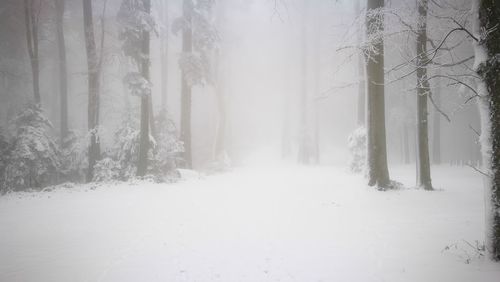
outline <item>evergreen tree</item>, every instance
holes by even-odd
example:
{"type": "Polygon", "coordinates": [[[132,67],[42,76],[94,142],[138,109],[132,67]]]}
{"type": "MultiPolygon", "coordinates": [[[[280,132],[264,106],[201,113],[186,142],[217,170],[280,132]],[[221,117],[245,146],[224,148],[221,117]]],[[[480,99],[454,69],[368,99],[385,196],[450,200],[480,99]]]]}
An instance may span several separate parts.
{"type": "Polygon", "coordinates": [[[60,154],[56,142],[48,135],[47,128],[52,128],[52,123],[44,116],[40,104],[29,106],[16,116],[13,122],[15,130],[15,134],[10,147],[7,159],[8,163],[5,168],[5,184],[8,190],[12,190],[16,191],[28,188],[40,188],[44,186],[55,182],[60,166],[60,154]]]}

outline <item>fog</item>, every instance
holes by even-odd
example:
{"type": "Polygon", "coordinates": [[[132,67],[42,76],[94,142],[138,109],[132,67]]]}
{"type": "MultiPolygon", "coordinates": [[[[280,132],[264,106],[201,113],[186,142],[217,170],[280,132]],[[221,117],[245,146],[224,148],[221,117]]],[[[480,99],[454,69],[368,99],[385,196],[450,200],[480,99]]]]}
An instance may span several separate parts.
{"type": "Polygon", "coordinates": [[[500,12],[494,1],[476,0],[12,0],[0,0],[0,235],[0,271],[0,281],[436,281],[496,281],[499,275],[500,241],[498,165],[497,92],[495,77],[488,75],[497,72],[500,12]]]}

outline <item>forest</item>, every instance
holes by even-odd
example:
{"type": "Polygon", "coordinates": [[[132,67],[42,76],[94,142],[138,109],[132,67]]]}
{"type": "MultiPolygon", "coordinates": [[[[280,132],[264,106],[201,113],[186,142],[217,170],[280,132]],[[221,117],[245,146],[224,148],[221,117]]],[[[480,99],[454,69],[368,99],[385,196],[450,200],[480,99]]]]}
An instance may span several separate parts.
{"type": "Polygon", "coordinates": [[[441,281],[500,281],[500,2],[495,0],[0,0],[0,281],[441,281]]]}

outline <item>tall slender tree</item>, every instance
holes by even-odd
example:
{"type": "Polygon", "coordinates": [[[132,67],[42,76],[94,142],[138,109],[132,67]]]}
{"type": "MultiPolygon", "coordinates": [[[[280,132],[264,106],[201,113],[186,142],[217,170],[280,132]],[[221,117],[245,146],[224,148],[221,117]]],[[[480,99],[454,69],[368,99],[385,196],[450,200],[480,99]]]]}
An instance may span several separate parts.
{"type": "MultiPolygon", "coordinates": [[[[141,112],[140,135],[139,158],[137,168],[137,176],[146,176],[148,164],[149,138],[150,112],[150,107],[152,104],[151,95],[141,95],[141,112]]],[[[150,61],[149,57],[150,53],[150,34],[149,30],[142,30],[142,38],[141,51],[142,57],[140,69],[142,77],[149,82],[150,72],[149,74],[150,61]]],[[[149,15],[151,8],[151,0],[143,0],[144,12],[149,15]]]]}
{"type": "Polygon", "coordinates": [[[418,12],[416,49],[417,51],[417,68],[416,72],[417,78],[417,116],[416,120],[417,124],[416,128],[417,146],[416,162],[417,180],[417,186],[426,190],[433,190],[431,180],[430,163],[428,133],[428,121],[429,117],[428,110],[428,97],[430,94],[430,87],[427,72],[427,65],[429,61],[427,54],[427,45],[428,41],[427,34],[427,18],[428,0],[417,0],[417,8],[418,12]]]}
{"type": "Polygon", "coordinates": [[[30,60],[32,75],[32,81],[34,96],[34,100],[36,104],[41,104],[39,70],[39,20],[40,12],[42,5],[42,1],[38,0],[24,0],[24,5],[25,23],[27,44],[27,48],[30,60]]]}
{"type": "MultiPolygon", "coordinates": [[[[433,113],[433,132],[432,137],[433,135],[432,142],[432,162],[437,165],[441,164],[441,114],[435,109],[433,113]]],[[[439,87],[434,90],[432,95],[437,108],[438,107],[441,107],[441,95],[439,87]]]]}
{"type": "Polygon", "coordinates": [[[161,1],[161,5],[160,10],[161,18],[163,25],[163,32],[160,39],[161,65],[161,106],[163,114],[167,114],[168,88],[168,78],[169,80],[168,66],[169,39],[170,28],[169,21],[169,8],[168,1],[161,1]]]}
{"type": "MultiPolygon", "coordinates": [[[[191,121],[191,109],[192,91],[191,84],[187,77],[186,71],[184,69],[182,73],[181,92],[181,127],[180,125],[181,140],[184,145],[184,152],[183,157],[187,168],[192,168],[191,121]]],[[[182,32],[182,52],[189,55],[192,51],[193,45],[192,39],[193,35],[192,26],[192,16],[193,4],[192,0],[183,0],[183,18],[184,24],[182,32]]]]}
{"type": "Polygon", "coordinates": [[[302,10],[301,35],[300,34],[301,44],[300,65],[301,73],[299,81],[300,85],[299,100],[299,133],[298,156],[298,163],[307,164],[310,162],[311,154],[311,148],[308,124],[308,107],[307,74],[307,19],[309,6],[307,0],[302,0],[302,10]]]}
{"type": "MultiPolygon", "coordinates": [[[[218,115],[214,151],[214,157],[216,162],[225,162],[228,158],[226,147],[226,96],[225,89],[226,91],[223,69],[225,55],[225,51],[222,42],[215,50],[215,61],[214,65],[216,69],[214,72],[215,76],[215,95],[218,115]]],[[[221,31],[226,23],[227,1],[223,0],[219,0],[217,5],[216,22],[219,31],[221,31]]]]}
{"type": "Polygon", "coordinates": [[[63,23],[64,18],[65,4],[65,0],[55,0],[56,14],[57,43],[58,47],[59,63],[59,83],[60,105],[60,130],[61,140],[64,140],[68,133],[68,102],[67,71],[66,52],[66,48],[63,23]]]}
{"type": "Polygon", "coordinates": [[[99,98],[100,82],[99,78],[100,74],[99,60],[98,59],[94,33],[93,15],[92,0],[83,0],[83,9],[84,31],[87,57],[88,75],[88,128],[90,136],[90,143],[88,153],[88,161],[89,165],[87,173],[87,181],[92,181],[94,173],[94,167],[97,161],[100,157],[100,142],[98,134],[99,114],[99,98]]]}
{"type": "MultiPolygon", "coordinates": [[[[365,88],[366,87],[365,82],[365,62],[363,56],[363,52],[358,52],[358,82],[359,80],[358,89],[358,95],[357,116],[357,120],[358,126],[364,126],[366,119],[365,113],[366,109],[365,88]]],[[[362,32],[362,26],[360,25],[357,33],[356,40],[358,45],[361,45],[363,39],[362,32]]],[[[361,13],[361,7],[360,0],[355,0],[355,13],[361,13]]]]}
{"type": "Polygon", "coordinates": [[[474,29],[475,49],[476,60],[475,65],[476,71],[481,79],[478,85],[479,103],[482,123],[481,132],[481,142],[483,157],[483,163],[485,170],[486,205],[487,221],[486,247],[493,260],[500,261],[500,75],[500,62],[498,59],[500,56],[500,30],[498,27],[500,24],[500,5],[494,0],[474,0],[473,15],[475,19],[474,29]]]}
{"type": "Polygon", "coordinates": [[[387,163],[385,116],[384,77],[384,43],[383,39],[384,21],[383,11],[380,9],[384,7],[384,0],[367,0],[367,7],[366,31],[370,46],[366,52],[366,76],[367,90],[366,94],[367,110],[366,114],[367,140],[367,167],[370,186],[376,186],[382,190],[390,188],[391,184],[387,163]]]}

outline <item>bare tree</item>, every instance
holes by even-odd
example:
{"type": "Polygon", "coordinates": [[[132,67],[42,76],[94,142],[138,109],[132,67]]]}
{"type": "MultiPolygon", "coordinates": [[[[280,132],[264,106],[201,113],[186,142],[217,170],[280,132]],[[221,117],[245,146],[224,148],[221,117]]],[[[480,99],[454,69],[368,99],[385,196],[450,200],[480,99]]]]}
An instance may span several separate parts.
{"type": "Polygon", "coordinates": [[[382,190],[390,188],[391,184],[387,163],[386,135],[385,122],[384,73],[384,43],[382,34],[384,27],[383,23],[384,17],[381,10],[384,6],[384,0],[367,0],[367,11],[366,26],[367,38],[370,42],[370,46],[367,51],[366,74],[367,91],[366,95],[367,109],[367,120],[366,124],[367,130],[367,160],[367,165],[369,181],[370,186],[376,186],[382,190]]]}
{"type": "Polygon", "coordinates": [[[417,28],[416,51],[417,49],[417,68],[416,72],[417,80],[417,125],[416,129],[417,141],[417,153],[416,157],[417,171],[417,186],[427,190],[433,190],[431,180],[428,134],[428,121],[429,117],[427,100],[430,92],[430,86],[427,77],[427,65],[429,61],[427,54],[427,45],[428,41],[427,34],[427,18],[428,0],[417,0],[418,19],[417,28]]]}

